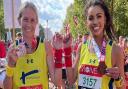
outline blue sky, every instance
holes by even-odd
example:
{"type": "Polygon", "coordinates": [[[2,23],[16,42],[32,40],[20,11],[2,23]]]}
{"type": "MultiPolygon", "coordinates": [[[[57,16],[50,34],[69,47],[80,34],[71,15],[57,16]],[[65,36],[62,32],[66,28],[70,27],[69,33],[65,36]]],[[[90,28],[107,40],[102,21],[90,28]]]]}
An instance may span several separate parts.
{"type": "Polygon", "coordinates": [[[75,1],[73,0],[21,0],[22,2],[29,1],[33,2],[37,7],[38,8],[39,18],[40,23],[45,27],[46,27],[46,22],[48,19],[48,25],[53,33],[56,32],[60,31],[60,30],[62,27],[62,25],[66,15],[66,10],[69,5],[75,1]]]}

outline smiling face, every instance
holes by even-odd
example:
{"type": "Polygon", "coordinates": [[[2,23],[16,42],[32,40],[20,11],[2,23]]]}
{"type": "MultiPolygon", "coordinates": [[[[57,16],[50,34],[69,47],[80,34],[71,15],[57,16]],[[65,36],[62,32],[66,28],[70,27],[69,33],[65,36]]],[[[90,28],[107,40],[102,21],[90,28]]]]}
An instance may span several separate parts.
{"type": "Polygon", "coordinates": [[[38,22],[37,17],[37,15],[34,10],[28,7],[24,9],[22,13],[22,16],[19,20],[19,22],[21,26],[23,34],[23,36],[28,37],[33,37],[34,35],[36,26],[38,22]]]}
{"type": "Polygon", "coordinates": [[[104,30],[106,22],[106,18],[103,10],[100,6],[96,5],[97,6],[92,6],[88,8],[87,15],[87,25],[91,32],[93,36],[103,36],[104,34],[104,30]]]}

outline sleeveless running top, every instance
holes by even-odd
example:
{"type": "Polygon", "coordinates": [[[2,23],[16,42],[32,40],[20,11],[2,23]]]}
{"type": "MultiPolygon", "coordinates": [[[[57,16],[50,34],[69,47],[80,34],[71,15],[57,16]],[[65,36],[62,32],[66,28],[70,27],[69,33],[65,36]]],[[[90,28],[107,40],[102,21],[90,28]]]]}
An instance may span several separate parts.
{"type": "Polygon", "coordinates": [[[16,66],[14,70],[13,85],[13,89],[48,89],[48,70],[46,60],[46,54],[45,47],[44,43],[40,41],[37,48],[35,52],[31,54],[27,54],[19,58],[17,62],[16,66]]]}
{"type": "MultiPolygon", "coordinates": [[[[90,53],[89,49],[88,48],[89,41],[85,42],[87,43],[82,44],[81,52],[80,56],[80,60],[78,68],[78,89],[113,89],[113,85],[114,79],[112,79],[109,77],[105,75],[101,76],[103,75],[101,75],[97,72],[97,68],[99,64],[98,59],[95,53],[90,53]]],[[[107,66],[107,68],[111,68],[112,66],[111,59],[112,43],[114,42],[110,41],[107,43],[106,50],[106,56],[105,63],[107,66]]]]}

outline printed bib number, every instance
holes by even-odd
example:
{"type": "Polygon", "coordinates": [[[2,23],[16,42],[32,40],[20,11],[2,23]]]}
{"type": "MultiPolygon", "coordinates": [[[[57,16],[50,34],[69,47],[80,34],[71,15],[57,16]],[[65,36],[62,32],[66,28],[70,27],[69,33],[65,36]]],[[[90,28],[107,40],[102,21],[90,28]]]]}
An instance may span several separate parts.
{"type": "Polygon", "coordinates": [[[32,86],[25,86],[19,88],[21,89],[43,89],[42,85],[36,85],[32,86]]]}
{"type": "Polygon", "coordinates": [[[92,76],[80,74],[79,77],[79,84],[78,82],[79,86],[87,88],[97,89],[101,89],[101,77],[92,76]]]}

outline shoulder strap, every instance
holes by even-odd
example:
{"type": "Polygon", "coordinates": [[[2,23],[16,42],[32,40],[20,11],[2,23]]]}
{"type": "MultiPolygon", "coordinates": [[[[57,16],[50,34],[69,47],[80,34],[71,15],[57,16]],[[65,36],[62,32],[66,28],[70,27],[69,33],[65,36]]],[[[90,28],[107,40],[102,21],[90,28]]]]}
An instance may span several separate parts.
{"type": "Polygon", "coordinates": [[[39,36],[36,37],[37,41],[37,44],[36,49],[37,49],[39,44],[40,38],[39,36]]]}
{"type": "Polygon", "coordinates": [[[113,42],[111,39],[109,42],[110,47],[111,45],[112,47],[113,42]]]}
{"type": "Polygon", "coordinates": [[[37,36],[36,40],[37,38],[37,41],[38,45],[40,41],[42,44],[44,41],[44,37],[41,37],[37,36]]]}

